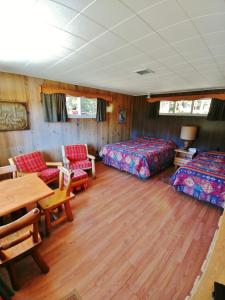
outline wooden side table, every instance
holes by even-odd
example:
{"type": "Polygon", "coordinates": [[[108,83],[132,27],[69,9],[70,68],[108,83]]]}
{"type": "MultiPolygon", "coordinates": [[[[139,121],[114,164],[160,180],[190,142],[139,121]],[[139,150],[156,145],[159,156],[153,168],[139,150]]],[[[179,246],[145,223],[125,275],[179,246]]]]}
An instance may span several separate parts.
{"type": "Polygon", "coordinates": [[[187,150],[181,149],[175,149],[175,154],[174,163],[175,167],[179,167],[182,166],[187,163],[193,159],[196,153],[197,152],[191,152],[187,150]]]}

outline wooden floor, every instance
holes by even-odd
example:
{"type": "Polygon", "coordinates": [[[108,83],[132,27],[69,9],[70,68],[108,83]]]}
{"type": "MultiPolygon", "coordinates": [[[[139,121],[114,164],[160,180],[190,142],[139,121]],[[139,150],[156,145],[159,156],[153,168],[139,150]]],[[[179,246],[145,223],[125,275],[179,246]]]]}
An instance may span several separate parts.
{"type": "Polygon", "coordinates": [[[42,299],[59,300],[74,289],[78,291],[84,300],[168,300],[172,299],[183,300],[191,288],[207,252],[216,228],[221,211],[211,206],[198,202],[191,198],[177,193],[159,178],[168,173],[171,169],[148,180],[142,181],[133,176],[105,166],[100,163],[97,166],[97,180],[90,180],[90,186],[86,192],[81,192],[72,203],[73,212],[75,217],[73,223],[66,223],[56,228],[51,236],[43,241],[40,249],[50,267],[50,272],[46,275],[41,274],[31,259],[26,259],[18,264],[18,274],[22,284],[22,288],[13,299],[30,300],[42,299]]]}

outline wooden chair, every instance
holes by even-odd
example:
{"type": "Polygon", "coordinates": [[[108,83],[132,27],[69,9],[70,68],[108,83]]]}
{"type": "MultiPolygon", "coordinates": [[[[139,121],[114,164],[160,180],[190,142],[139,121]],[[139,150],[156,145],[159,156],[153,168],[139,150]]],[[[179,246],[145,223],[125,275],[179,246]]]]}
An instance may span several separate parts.
{"type": "Polygon", "coordinates": [[[45,162],[42,153],[39,151],[35,151],[33,152],[32,152],[13,157],[14,158],[9,158],[9,161],[10,165],[16,165],[17,169],[17,175],[18,177],[26,175],[26,174],[35,173],[47,184],[48,184],[55,181],[59,179],[59,173],[58,166],[63,166],[62,162],[45,162]]]}
{"type": "Polygon", "coordinates": [[[47,273],[49,271],[49,267],[46,264],[37,250],[37,246],[41,243],[41,239],[39,233],[38,226],[38,222],[40,217],[40,213],[39,209],[35,208],[24,216],[17,220],[9,224],[0,227],[0,266],[4,266],[7,268],[12,285],[15,290],[18,290],[20,287],[17,278],[14,265],[16,261],[20,259],[25,255],[31,255],[43,273],[47,273]]]}
{"type": "MultiPolygon", "coordinates": [[[[17,176],[17,169],[15,165],[6,165],[8,166],[4,166],[0,167],[0,180],[7,179],[8,179],[8,175],[11,174],[10,178],[16,178],[17,176]]],[[[18,215],[26,213],[26,209],[22,208],[21,210],[14,212],[11,214],[13,218],[17,218],[18,215]]],[[[4,217],[0,217],[0,226],[4,224],[4,217]]]]}
{"type": "Polygon", "coordinates": [[[54,194],[53,195],[39,201],[38,204],[41,210],[45,217],[45,223],[46,235],[49,235],[51,231],[53,226],[57,225],[65,220],[69,221],[73,221],[73,216],[70,205],[70,200],[76,196],[70,192],[71,188],[71,179],[74,173],[63,167],[59,167],[60,173],[59,178],[59,188],[54,190],[54,194]],[[57,217],[55,220],[56,214],[55,216],[55,211],[57,211],[57,217]],[[62,210],[64,205],[64,211],[62,210]],[[63,177],[66,176],[66,178],[63,177]]]}
{"type": "Polygon", "coordinates": [[[9,166],[4,166],[0,167],[0,175],[12,174],[12,177],[15,178],[16,178],[17,174],[17,169],[15,165],[7,165],[9,166]]]}
{"type": "Polygon", "coordinates": [[[92,155],[88,154],[88,149],[87,144],[78,144],[76,145],[65,145],[67,146],[62,145],[62,154],[64,166],[69,169],[76,170],[74,169],[79,169],[86,170],[91,169],[93,178],[97,177],[96,176],[95,169],[95,157],[92,155]]]}

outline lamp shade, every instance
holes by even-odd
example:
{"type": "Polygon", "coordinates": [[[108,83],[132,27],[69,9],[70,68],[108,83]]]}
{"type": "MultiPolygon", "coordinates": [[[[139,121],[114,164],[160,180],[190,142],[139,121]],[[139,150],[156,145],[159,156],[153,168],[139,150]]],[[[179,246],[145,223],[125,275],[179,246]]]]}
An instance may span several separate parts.
{"type": "Polygon", "coordinates": [[[197,127],[195,126],[182,126],[181,131],[180,137],[182,140],[191,141],[195,140],[196,135],[197,131],[197,127]]]}

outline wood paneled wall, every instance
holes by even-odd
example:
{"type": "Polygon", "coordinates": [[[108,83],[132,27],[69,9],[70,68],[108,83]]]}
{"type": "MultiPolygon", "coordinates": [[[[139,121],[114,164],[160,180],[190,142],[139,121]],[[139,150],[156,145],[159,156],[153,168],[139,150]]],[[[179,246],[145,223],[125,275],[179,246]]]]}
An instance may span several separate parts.
{"type": "Polygon", "coordinates": [[[182,125],[196,125],[199,127],[198,136],[196,140],[192,145],[202,150],[215,150],[220,149],[221,151],[225,151],[225,122],[219,121],[209,121],[204,117],[160,116],[155,120],[149,119],[148,115],[149,109],[149,105],[144,97],[136,97],[134,103],[132,131],[132,137],[135,137],[139,135],[149,135],[155,137],[170,139],[174,140],[180,146],[180,131],[182,125]]]}
{"type": "Polygon", "coordinates": [[[0,73],[0,100],[15,101],[22,101],[28,103],[30,123],[30,130],[22,131],[0,132],[0,165],[7,163],[7,159],[12,156],[38,149],[44,152],[46,159],[53,160],[61,160],[61,151],[60,147],[62,144],[83,143],[88,143],[89,149],[93,152],[100,148],[104,144],[128,139],[130,138],[132,119],[132,113],[134,97],[110,92],[101,91],[94,89],[76,86],[24,76],[20,75],[5,73],[0,73]],[[94,91],[107,93],[113,97],[113,112],[107,114],[107,121],[98,123],[93,119],[74,119],[66,123],[48,123],[44,122],[40,97],[40,87],[44,82],[53,86],[67,87],[72,88],[78,91],[94,91]],[[127,117],[126,124],[118,124],[117,119],[117,115],[119,107],[124,107],[127,112],[127,117]]]}

